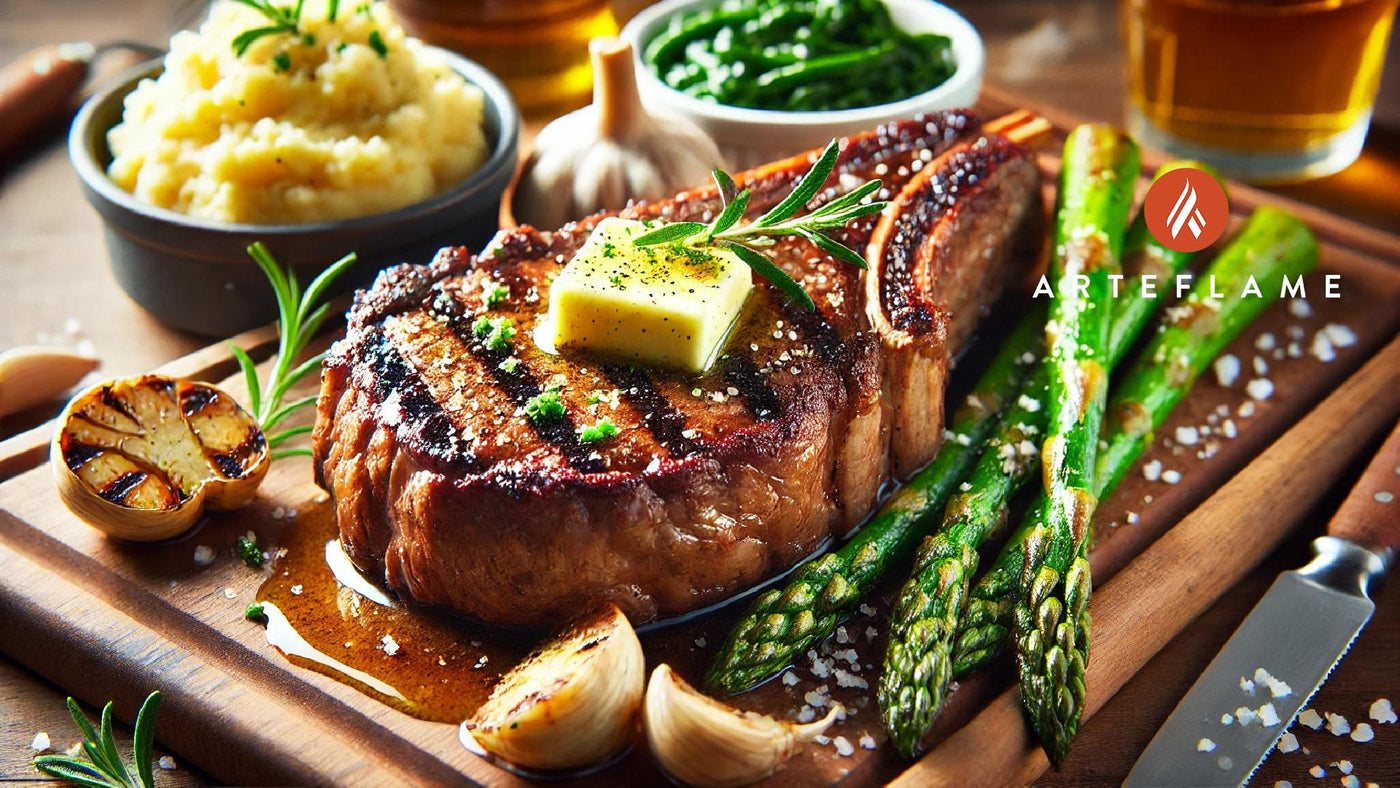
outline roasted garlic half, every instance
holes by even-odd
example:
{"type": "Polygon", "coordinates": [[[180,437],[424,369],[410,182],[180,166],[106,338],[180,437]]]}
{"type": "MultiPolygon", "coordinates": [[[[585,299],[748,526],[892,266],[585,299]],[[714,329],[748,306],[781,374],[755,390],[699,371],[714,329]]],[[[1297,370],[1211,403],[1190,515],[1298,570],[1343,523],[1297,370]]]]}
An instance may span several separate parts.
{"type": "Polygon", "coordinates": [[[822,719],[806,724],[794,724],[756,713],[738,710],[702,694],[674,673],[668,665],[662,663],[653,672],[647,688],[644,707],[644,730],[652,754],[667,773],[681,783],[700,787],[741,786],[756,782],[772,774],[790,758],[798,741],[807,741],[825,732],[842,712],[837,705],[822,719]]]}
{"type": "Polygon", "coordinates": [[[645,669],[642,647],[626,616],[614,605],[610,604],[572,623],[503,677],[485,704],[463,726],[484,750],[512,764],[539,770],[568,770],[594,765],[625,749],[633,735],[643,696],[645,669]]]}
{"type": "Polygon", "coordinates": [[[255,419],[228,394],[213,386],[153,375],[101,383],[74,397],[62,414],[51,447],[51,459],[61,499],[78,517],[112,537],[135,541],[154,541],[176,536],[192,527],[206,509],[216,511],[238,509],[252,498],[271,464],[267,443],[255,419]]]}

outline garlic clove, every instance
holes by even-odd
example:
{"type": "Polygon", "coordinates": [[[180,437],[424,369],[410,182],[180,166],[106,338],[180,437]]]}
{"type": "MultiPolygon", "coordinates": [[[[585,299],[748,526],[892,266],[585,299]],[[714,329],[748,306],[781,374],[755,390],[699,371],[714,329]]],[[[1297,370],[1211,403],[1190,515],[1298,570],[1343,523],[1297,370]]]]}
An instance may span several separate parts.
{"type": "Polygon", "coordinates": [[[175,536],[191,528],[205,510],[231,510],[243,506],[252,498],[270,466],[270,454],[259,424],[230,395],[212,386],[155,375],[99,383],[76,396],[63,411],[49,452],[61,500],[82,520],[111,536],[132,541],[155,541],[175,536]]]}
{"type": "Polygon", "coordinates": [[[740,711],[702,694],[674,673],[668,665],[662,663],[653,672],[647,689],[644,707],[644,730],[653,755],[669,775],[682,783],[698,786],[745,786],[771,775],[791,757],[796,742],[809,740],[825,732],[841,713],[841,706],[835,706],[823,719],[806,724],[793,724],[755,713],[740,711]]]}
{"type": "Polygon", "coordinates": [[[615,605],[609,604],[572,623],[503,677],[488,700],[463,726],[483,749],[507,762],[532,769],[549,770],[574,769],[596,764],[621,751],[633,736],[644,690],[645,668],[642,646],[626,617],[615,605]]]}
{"type": "Polygon", "coordinates": [[[0,417],[19,412],[54,398],[78,384],[85,375],[99,367],[98,359],[56,348],[41,346],[22,346],[0,353],[0,417]]]}
{"type": "Polygon", "coordinates": [[[712,170],[725,164],[713,140],[696,124],[682,117],[650,115],[642,104],[636,81],[632,46],[620,38],[598,38],[589,43],[595,79],[593,104],[550,122],[537,136],[534,153],[523,169],[510,205],[515,221],[549,229],[602,211],[623,209],[631,200],[658,200],[706,183],[712,170]]]}

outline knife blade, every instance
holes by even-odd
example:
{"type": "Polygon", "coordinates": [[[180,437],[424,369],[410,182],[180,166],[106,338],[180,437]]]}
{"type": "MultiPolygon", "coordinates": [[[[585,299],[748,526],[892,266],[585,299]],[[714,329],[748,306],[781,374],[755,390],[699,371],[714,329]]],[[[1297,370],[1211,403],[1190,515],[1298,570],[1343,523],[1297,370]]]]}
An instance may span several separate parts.
{"type": "Polygon", "coordinates": [[[1134,766],[1123,784],[1131,788],[1167,786],[1239,786],[1245,784],[1298,714],[1344,656],[1375,610],[1368,592],[1385,576],[1400,545],[1400,428],[1398,424],[1329,524],[1327,534],[1312,543],[1316,556],[1305,568],[1282,573],[1167,719],[1134,766]]]}

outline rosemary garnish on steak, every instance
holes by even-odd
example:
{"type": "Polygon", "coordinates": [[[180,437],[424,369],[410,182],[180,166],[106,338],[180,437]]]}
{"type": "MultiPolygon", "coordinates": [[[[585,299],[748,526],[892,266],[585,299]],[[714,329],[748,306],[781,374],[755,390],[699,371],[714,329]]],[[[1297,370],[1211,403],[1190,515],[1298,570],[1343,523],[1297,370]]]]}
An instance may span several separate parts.
{"type": "Polygon", "coordinates": [[[682,254],[726,249],[809,311],[815,310],[814,302],[802,286],[759,251],[781,237],[801,237],[836,258],[863,269],[868,266],[861,254],[828,236],[823,231],[842,228],[853,219],[881,212],[888,204],[883,201],[862,202],[882,187],[882,181],[874,179],[806,214],[796,216],[819,192],[834,169],[839,152],[838,141],[833,139],[812,167],[785,198],[761,217],[745,225],[738,225],[748,207],[750,189],[739,191],[731,177],[719,168],[712,172],[724,208],[710,224],[690,221],[668,223],[633,240],[636,246],[671,244],[682,254]]]}
{"type": "Polygon", "coordinates": [[[335,279],[358,260],[356,253],[347,254],[317,275],[304,292],[300,288],[293,269],[279,264],[261,242],[255,242],[246,249],[265,274],[275,293],[279,314],[279,337],[278,352],[266,384],[260,383],[255,363],[243,349],[233,344],[229,345],[243,372],[249,395],[249,409],[266,435],[272,458],[300,455],[311,456],[311,449],[303,447],[277,449],[278,445],[291,438],[312,431],[309,424],[273,433],[273,428],[294,412],[315,402],[317,397],[313,395],[284,404],[283,399],[295,384],[313,372],[319,373],[325,352],[315,355],[296,366],[292,366],[322,325],[329,312],[330,304],[321,302],[335,279]]]}

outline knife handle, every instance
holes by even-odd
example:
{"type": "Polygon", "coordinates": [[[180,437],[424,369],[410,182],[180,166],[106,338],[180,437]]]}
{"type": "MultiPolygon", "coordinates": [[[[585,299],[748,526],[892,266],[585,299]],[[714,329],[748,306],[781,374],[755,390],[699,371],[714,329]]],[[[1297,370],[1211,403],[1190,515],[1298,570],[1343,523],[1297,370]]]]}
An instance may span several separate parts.
{"type": "Polygon", "coordinates": [[[87,43],[41,46],[0,69],[0,158],[8,158],[11,153],[27,142],[32,134],[45,130],[46,125],[54,122],[70,109],[87,75],[96,48],[87,43]]]}
{"type": "Polygon", "coordinates": [[[1328,525],[1328,534],[1389,552],[1387,563],[1400,548],[1400,425],[1398,423],[1328,525]]]}

